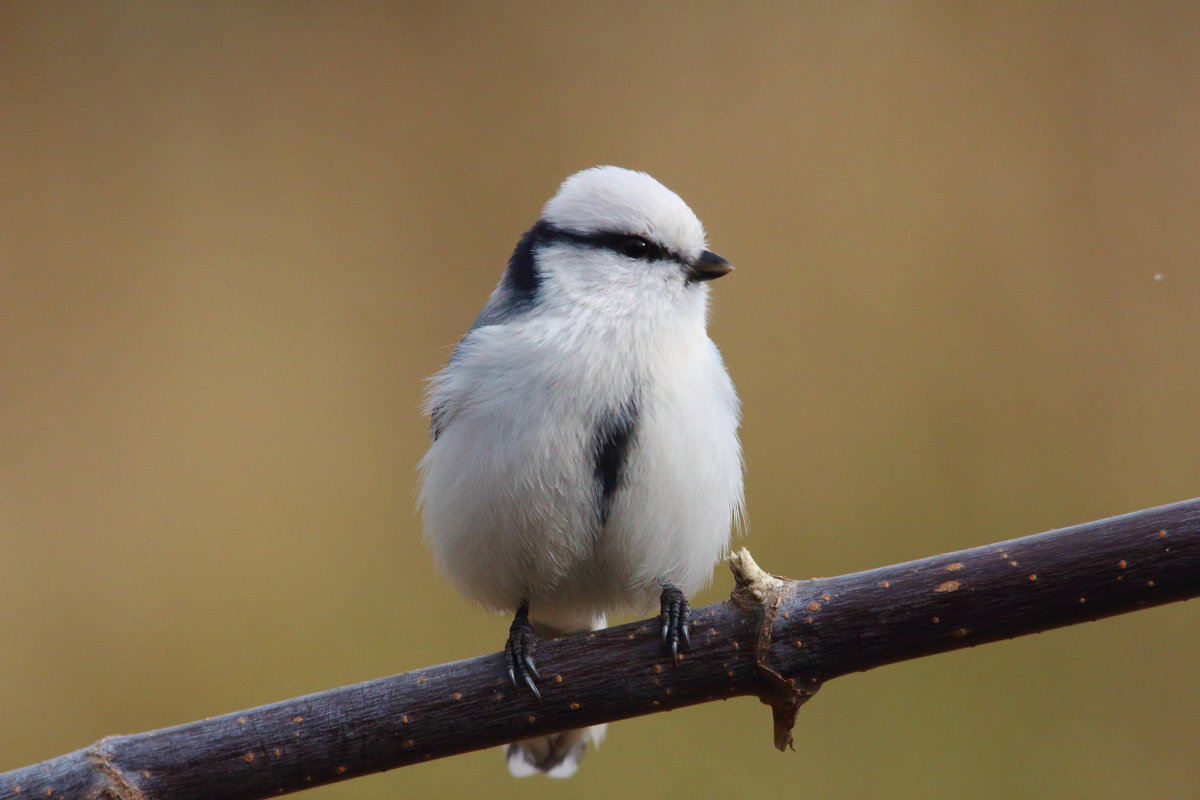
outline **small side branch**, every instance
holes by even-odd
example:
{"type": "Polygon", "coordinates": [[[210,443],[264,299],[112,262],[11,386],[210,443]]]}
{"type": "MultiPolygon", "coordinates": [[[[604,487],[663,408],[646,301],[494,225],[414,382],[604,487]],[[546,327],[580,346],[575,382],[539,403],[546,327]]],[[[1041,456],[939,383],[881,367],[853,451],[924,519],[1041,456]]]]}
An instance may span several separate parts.
{"type": "Polygon", "coordinates": [[[105,798],[124,800],[244,800],[267,797],[528,737],[741,695],[757,696],[774,709],[776,746],[787,747],[797,710],[824,682],[847,673],[1190,598],[1200,594],[1200,502],[1199,498],[1109,519],[935,557],[831,578],[797,582],[765,574],[743,550],[730,560],[739,583],[731,600],[693,611],[692,649],[673,664],[662,653],[655,622],[650,620],[545,643],[538,652],[543,671],[542,701],[509,690],[499,653],[353,685],[157,731],[105,738],[91,747],[0,775],[0,797],[105,798]]]}

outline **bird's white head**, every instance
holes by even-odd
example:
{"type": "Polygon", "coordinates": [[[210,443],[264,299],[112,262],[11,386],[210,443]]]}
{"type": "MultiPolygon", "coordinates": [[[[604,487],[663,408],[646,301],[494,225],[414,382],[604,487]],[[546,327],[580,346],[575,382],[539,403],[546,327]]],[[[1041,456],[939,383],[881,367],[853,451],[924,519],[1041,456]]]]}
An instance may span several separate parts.
{"type": "Polygon", "coordinates": [[[599,166],[576,173],[565,180],[553,198],[546,203],[542,218],[556,227],[582,234],[601,234],[610,233],[640,236],[679,255],[694,257],[705,249],[706,238],[702,223],[680,197],[648,174],[613,166],[599,166]]]}
{"type": "Polygon", "coordinates": [[[707,250],[702,224],[679,196],[646,174],[611,166],[590,168],[570,176],[546,205],[541,218],[519,241],[501,281],[472,327],[494,325],[540,309],[541,315],[591,307],[604,316],[653,318],[657,315],[683,313],[703,325],[708,295],[707,282],[728,273],[733,267],[723,258],[707,250]]]}
{"type": "Polygon", "coordinates": [[[639,307],[651,309],[647,291],[664,299],[692,295],[702,312],[707,291],[703,284],[733,269],[726,260],[707,250],[704,228],[683,199],[647,174],[611,166],[591,168],[569,176],[545,207],[540,221],[526,236],[510,264],[511,278],[525,277],[568,302],[595,305],[605,301],[617,309],[621,295],[642,297],[639,307]]]}

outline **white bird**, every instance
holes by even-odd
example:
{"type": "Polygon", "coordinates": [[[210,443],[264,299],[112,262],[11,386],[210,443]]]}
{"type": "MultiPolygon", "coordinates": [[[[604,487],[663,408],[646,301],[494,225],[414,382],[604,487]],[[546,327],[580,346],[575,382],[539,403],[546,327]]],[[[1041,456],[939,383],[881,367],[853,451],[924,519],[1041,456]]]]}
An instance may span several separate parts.
{"type": "MultiPolygon", "coordinates": [[[[571,175],[544,208],[541,218],[520,240],[496,289],[442,371],[433,378],[427,405],[434,442],[420,463],[424,534],[438,567],[466,597],[491,610],[515,613],[505,650],[509,680],[540,698],[534,653],[539,639],[605,628],[607,615],[660,607],[663,643],[672,654],[688,646],[689,596],[704,586],[727,548],[732,526],[740,521],[743,498],[738,399],[721,357],[706,331],[709,282],[733,269],[726,260],[706,249],[704,227],[682,199],[647,174],[603,165],[571,175]]],[[[541,771],[558,778],[572,775],[589,743],[599,744],[605,725],[512,743],[506,750],[510,772],[519,777],[541,771]]]]}

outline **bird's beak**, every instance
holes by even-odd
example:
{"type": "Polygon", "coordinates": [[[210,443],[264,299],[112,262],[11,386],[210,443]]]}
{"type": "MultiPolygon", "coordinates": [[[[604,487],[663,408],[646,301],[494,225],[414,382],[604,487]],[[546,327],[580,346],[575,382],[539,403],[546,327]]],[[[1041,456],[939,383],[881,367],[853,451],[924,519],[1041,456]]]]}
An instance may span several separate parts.
{"type": "Polygon", "coordinates": [[[710,251],[705,250],[693,261],[687,265],[686,271],[690,280],[697,281],[708,281],[725,275],[733,269],[733,265],[720,256],[710,251]]]}

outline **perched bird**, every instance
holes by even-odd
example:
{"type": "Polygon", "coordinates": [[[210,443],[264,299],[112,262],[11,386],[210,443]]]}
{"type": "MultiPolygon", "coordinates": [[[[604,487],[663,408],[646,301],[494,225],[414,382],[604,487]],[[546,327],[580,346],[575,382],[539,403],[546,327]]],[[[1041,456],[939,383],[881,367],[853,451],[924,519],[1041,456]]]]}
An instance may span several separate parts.
{"type": "MultiPolygon", "coordinates": [[[[440,373],[432,379],[428,403],[433,443],[420,464],[424,535],[438,567],[466,597],[487,608],[515,614],[505,649],[509,681],[540,698],[534,652],[541,639],[603,628],[608,614],[643,611],[659,602],[664,647],[673,655],[689,646],[689,595],[706,584],[741,514],[743,495],[738,399],[721,357],[706,331],[709,282],[733,269],[727,261],[707,249],[704,227],[680,197],[645,173],[604,165],[571,175],[544,208],[541,218],[520,240],[496,289],[440,373]]],[[[603,725],[518,742],[507,746],[508,769],[519,777],[540,771],[559,778],[573,774],[588,744],[599,744],[603,725]]]]}

